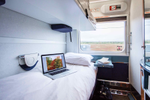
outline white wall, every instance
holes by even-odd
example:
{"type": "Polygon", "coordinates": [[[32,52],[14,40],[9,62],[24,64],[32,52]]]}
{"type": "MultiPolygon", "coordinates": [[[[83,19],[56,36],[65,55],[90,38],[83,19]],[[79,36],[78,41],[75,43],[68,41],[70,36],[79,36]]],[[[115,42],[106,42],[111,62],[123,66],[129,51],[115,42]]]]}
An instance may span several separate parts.
{"type": "MultiPolygon", "coordinates": [[[[24,72],[24,70],[19,67],[17,56],[19,55],[33,53],[38,52],[36,53],[43,54],[58,53],[67,51],[66,50],[66,33],[62,33],[51,30],[50,25],[46,23],[40,21],[21,14],[7,9],[2,7],[0,7],[0,78],[6,77],[12,75],[22,72],[24,72]]],[[[41,60],[39,55],[39,62],[37,66],[41,69],[41,60]]]]}
{"type": "Polygon", "coordinates": [[[143,26],[144,28],[143,20],[144,22],[143,15],[143,0],[133,0],[131,1],[130,18],[130,30],[132,33],[132,44],[131,46],[132,50],[130,50],[130,81],[132,85],[139,93],[140,95],[141,93],[140,87],[141,89],[140,82],[140,61],[143,57],[144,50],[140,47],[143,45],[144,38],[143,40],[143,32],[144,34],[143,26]]]}
{"type": "Polygon", "coordinates": [[[79,45],[78,46],[79,38],[78,40],[79,35],[78,37],[79,33],[79,31],[75,30],[74,29],[71,33],[72,39],[72,43],[70,40],[70,34],[67,34],[67,52],[74,52],[78,53],[78,49],[79,45]]]}

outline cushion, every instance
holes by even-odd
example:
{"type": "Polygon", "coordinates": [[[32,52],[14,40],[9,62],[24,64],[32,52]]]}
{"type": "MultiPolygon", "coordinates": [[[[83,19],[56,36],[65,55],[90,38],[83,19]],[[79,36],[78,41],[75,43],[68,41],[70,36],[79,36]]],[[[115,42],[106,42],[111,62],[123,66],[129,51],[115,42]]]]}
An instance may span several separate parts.
{"type": "Polygon", "coordinates": [[[68,52],[70,53],[66,53],[65,56],[66,63],[74,64],[81,65],[85,65],[89,66],[91,63],[91,59],[93,59],[93,57],[91,55],[87,54],[83,54],[68,52]]]}

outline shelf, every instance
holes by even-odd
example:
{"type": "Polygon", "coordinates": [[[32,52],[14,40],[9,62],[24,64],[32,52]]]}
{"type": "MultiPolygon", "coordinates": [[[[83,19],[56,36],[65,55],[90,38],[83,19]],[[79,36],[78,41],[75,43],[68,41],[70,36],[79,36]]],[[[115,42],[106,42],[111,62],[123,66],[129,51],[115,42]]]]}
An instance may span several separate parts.
{"type": "Polygon", "coordinates": [[[144,84],[142,83],[144,86],[144,91],[150,98],[150,93],[149,86],[150,88],[149,84],[149,80],[150,72],[150,67],[143,64],[145,63],[142,62],[140,63],[141,67],[145,70],[143,71],[144,73],[144,84]]]}
{"type": "Polygon", "coordinates": [[[145,65],[145,67],[143,63],[141,63],[139,64],[143,67],[141,68],[145,68],[143,69],[148,72],[149,74],[150,72],[150,67],[145,65]]]}
{"type": "Polygon", "coordinates": [[[95,29],[88,19],[86,17],[82,11],[74,0],[6,0],[6,4],[2,5],[4,7],[20,13],[31,17],[47,23],[50,24],[60,24],[60,23],[69,25],[70,26],[74,29],[83,30],[81,31],[91,30],[95,30],[95,29]]]}
{"type": "Polygon", "coordinates": [[[127,90],[123,90],[115,89],[110,88],[111,94],[115,95],[128,96],[128,92],[129,93],[131,92],[127,90]]]}
{"type": "Polygon", "coordinates": [[[149,91],[146,89],[144,89],[144,91],[150,98],[150,91],[149,91]]]}

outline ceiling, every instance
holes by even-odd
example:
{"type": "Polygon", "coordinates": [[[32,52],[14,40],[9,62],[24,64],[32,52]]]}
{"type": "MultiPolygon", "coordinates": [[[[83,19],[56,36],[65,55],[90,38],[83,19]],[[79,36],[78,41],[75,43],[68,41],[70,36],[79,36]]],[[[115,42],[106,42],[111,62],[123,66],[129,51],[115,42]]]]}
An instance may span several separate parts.
{"type": "Polygon", "coordinates": [[[132,1],[130,0],[89,0],[91,4],[92,3],[100,2],[113,1],[132,1]]]}
{"type": "Polygon", "coordinates": [[[145,12],[150,12],[150,0],[145,0],[145,12]]]}
{"type": "MultiPolygon", "coordinates": [[[[89,3],[99,2],[110,1],[110,0],[88,0],[91,2],[89,3]]],[[[114,0],[111,0],[112,1],[114,0]]]]}

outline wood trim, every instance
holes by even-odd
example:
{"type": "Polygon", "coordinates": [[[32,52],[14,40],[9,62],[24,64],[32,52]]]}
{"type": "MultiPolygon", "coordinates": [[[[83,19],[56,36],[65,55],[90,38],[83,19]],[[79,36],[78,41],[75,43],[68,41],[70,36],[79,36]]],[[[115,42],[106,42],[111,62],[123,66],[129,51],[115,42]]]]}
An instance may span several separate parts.
{"type": "Polygon", "coordinates": [[[150,13],[148,14],[143,15],[146,17],[144,18],[150,18],[150,13]]]}
{"type": "Polygon", "coordinates": [[[121,16],[119,17],[111,17],[101,18],[97,18],[96,21],[99,22],[112,21],[117,21],[126,20],[127,18],[127,16],[121,16]]]}
{"type": "Polygon", "coordinates": [[[137,92],[135,88],[131,85],[131,93],[135,99],[136,100],[144,100],[142,99],[141,99],[141,95],[137,92]]]}
{"type": "MultiPolygon", "coordinates": [[[[140,73],[140,79],[141,91],[141,100],[144,100],[144,91],[142,87],[142,76],[144,76],[142,70],[140,73]]],[[[140,69],[143,70],[145,70],[141,67],[140,65],[140,69]]]]}

